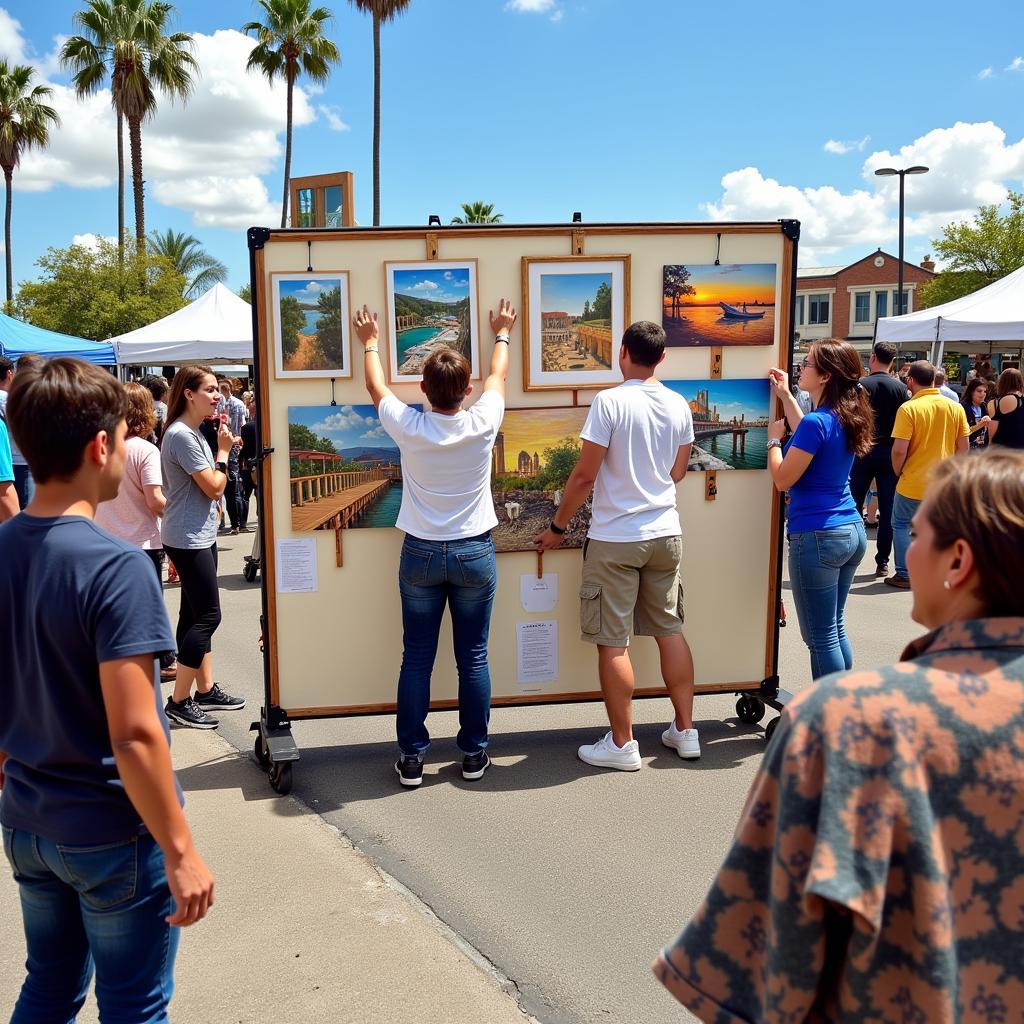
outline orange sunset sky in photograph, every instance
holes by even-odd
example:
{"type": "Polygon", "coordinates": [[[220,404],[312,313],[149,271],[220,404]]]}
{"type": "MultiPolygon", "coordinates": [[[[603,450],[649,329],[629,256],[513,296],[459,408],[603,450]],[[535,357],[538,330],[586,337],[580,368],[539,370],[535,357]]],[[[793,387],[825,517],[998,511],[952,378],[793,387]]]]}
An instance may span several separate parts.
{"type": "MultiPolygon", "coordinates": [[[[775,304],[776,264],[749,264],[745,265],[686,265],[692,275],[687,283],[696,290],[696,295],[680,296],[680,306],[712,305],[721,301],[731,304],[747,301],[775,304]]],[[[671,300],[666,297],[665,306],[671,306],[671,300]]]]}
{"type": "Polygon", "coordinates": [[[534,452],[538,453],[543,466],[545,448],[550,448],[565,437],[578,438],[588,412],[586,406],[560,409],[507,410],[501,428],[504,438],[505,462],[507,471],[514,471],[519,452],[526,450],[532,458],[534,452]]]}

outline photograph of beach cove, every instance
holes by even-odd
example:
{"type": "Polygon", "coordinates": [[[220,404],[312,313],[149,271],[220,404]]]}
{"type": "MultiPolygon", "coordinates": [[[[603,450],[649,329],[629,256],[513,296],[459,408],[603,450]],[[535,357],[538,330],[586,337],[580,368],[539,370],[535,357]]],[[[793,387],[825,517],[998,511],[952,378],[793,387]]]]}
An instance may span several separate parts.
{"type": "Polygon", "coordinates": [[[775,339],[776,264],[665,265],[663,269],[663,326],[668,347],[774,345],[775,339]]]}
{"type": "Polygon", "coordinates": [[[389,362],[391,383],[421,380],[424,363],[439,346],[447,346],[461,353],[471,363],[473,379],[479,377],[477,332],[476,261],[445,262],[433,261],[425,263],[386,263],[389,326],[389,362]]]}
{"type": "Polygon", "coordinates": [[[276,368],[278,377],[327,377],[344,378],[352,376],[349,331],[348,274],[343,272],[330,273],[289,273],[272,275],[276,368]]]}

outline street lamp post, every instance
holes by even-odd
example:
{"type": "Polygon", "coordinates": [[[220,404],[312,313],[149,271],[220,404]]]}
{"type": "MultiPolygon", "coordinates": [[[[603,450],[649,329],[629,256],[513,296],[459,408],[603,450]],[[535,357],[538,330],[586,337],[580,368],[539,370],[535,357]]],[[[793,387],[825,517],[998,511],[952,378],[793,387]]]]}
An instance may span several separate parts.
{"type": "Polygon", "coordinates": [[[900,310],[894,315],[901,315],[906,312],[904,298],[904,177],[909,174],[923,174],[928,172],[929,168],[921,165],[917,165],[904,169],[899,169],[888,167],[876,169],[875,176],[899,176],[899,222],[898,275],[897,302],[900,310]]]}

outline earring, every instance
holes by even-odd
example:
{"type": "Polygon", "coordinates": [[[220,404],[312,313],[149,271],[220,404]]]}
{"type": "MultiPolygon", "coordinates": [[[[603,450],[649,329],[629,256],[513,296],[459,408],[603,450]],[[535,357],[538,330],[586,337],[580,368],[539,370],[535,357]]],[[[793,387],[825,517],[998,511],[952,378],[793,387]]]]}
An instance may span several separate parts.
{"type": "Polygon", "coordinates": [[[948,590],[952,589],[950,581],[947,579],[943,582],[944,589],[948,590]]]}

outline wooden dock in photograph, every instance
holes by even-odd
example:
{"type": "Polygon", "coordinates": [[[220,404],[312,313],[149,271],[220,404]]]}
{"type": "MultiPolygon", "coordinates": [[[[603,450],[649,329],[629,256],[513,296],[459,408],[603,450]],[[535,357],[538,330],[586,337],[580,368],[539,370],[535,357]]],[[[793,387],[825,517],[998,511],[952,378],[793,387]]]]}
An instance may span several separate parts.
{"type": "Polygon", "coordinates": [[[365,471],[349,472],[331,472],[290,478],[293,531],[302,532],[324,529],[340,530],[349,526],[395,481],[401,482],[401,469],[397,466],[389,466],[365,471]]]}

